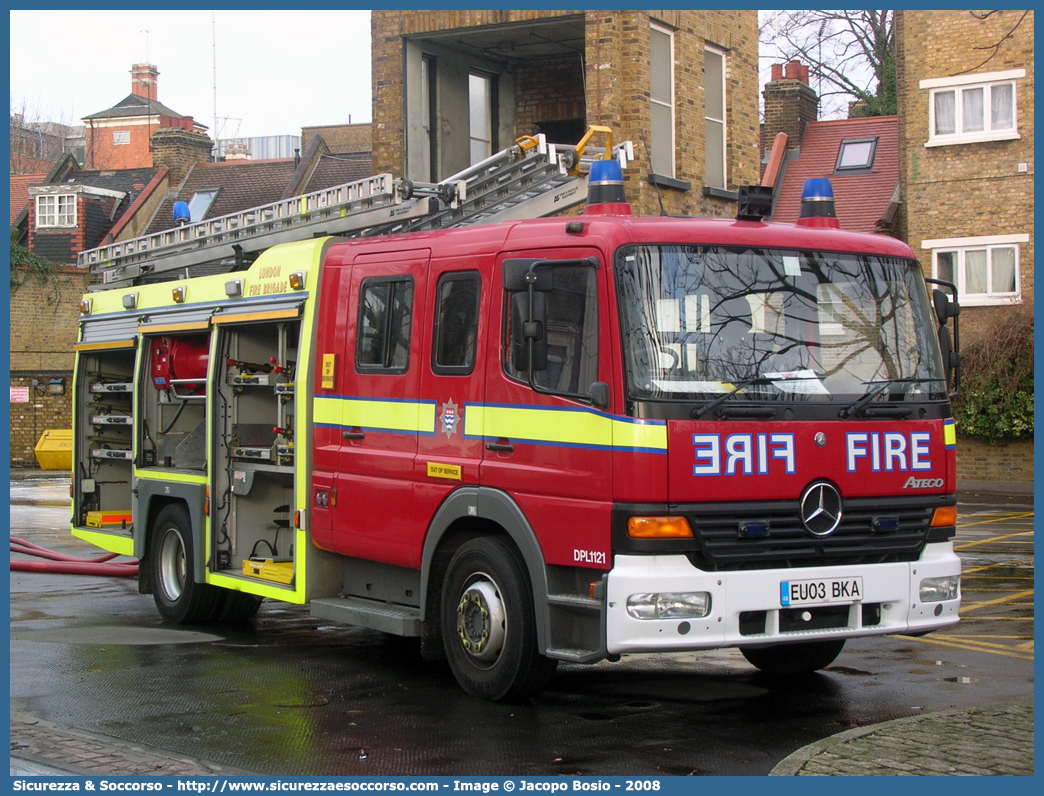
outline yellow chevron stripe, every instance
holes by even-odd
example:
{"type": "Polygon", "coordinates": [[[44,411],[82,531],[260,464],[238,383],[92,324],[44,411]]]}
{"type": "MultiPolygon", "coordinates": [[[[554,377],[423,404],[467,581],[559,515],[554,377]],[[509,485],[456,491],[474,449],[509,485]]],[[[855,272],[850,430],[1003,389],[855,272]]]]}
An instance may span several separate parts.
{"type": "Polygon", "coordinates": [[[349,398],[330,398],[315,396],[313,403],[313,422],[321,424],[421,433],[434,433],[436,409],[434,403],[402,401],[385,401],[349,398]]]}
{"type": "Polygon", "coordinates": [[[632,449],[636,448],[667,451],[667,429],[665,424],[650,424],[620,420],[594,411],[545,409],[541,408],[467,404],[465,408],[464,433],[469,436],[523,440],[565,445],[609,447],[632,449]]]}

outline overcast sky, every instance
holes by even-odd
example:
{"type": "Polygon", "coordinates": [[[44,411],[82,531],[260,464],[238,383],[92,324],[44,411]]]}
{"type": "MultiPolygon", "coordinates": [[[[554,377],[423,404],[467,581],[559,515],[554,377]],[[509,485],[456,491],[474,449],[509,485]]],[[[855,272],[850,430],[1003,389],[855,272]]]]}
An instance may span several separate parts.
{"type": "Polygon", "coordinates": [[[157,100],[181,115],[190,115],[213,131],[216,99],[219,138],[300,134],[301,127],[371,121],[369,11],[334,10],[324,11],[72,11],[10,11],[11,111],[26,110],[27,119],[79,124],[82,117],[113,107],[131,92],[130,66],[147,60],[159,69],[157,100]]]}
{"type": "MultiPolygon", "coordinates": [[[[79,124],[82,117],[110,108],[130,93],[130,66],[145,61],[158,66],[158,100],[181,115],[190,115],[213,131],[216,115],[219,138],[300,134],[301,127],[371,121],[369,12],[361,10],[293,11],[211,11],[197,9],[180,11],[10,11],[11,111],[24,113],[29,120],[79,124]]],[[[767,80],[772,48],[761,59],[761,81],[767,80]]]]}

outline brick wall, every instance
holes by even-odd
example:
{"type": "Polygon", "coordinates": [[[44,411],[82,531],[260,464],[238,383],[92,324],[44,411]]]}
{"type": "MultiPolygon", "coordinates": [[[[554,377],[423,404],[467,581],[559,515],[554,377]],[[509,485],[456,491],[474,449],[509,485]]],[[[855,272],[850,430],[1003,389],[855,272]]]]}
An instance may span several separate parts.
{"type": "Polygon", "coordinates": [[[1021,441],[1006,443],[987,443],[982,441],[958,437],[957,448],[957,472],[959,480],[1031,483],[1034,479],[1034,453],[1032,441],[1021,441]]]}
{"type": "Polygon", "coordinates": [[[328,147],[330,152],[338,154],[371,152],[372,148],[372,124],[354,124],[310,127],[302,128],[301,135],[302,146],[307,147],[315,135],[322,136],[328,147]]]}
{"type": "MultiPolygon", "coordinates": [[[[967,11],[902,11],[896,12],[900,152],[902,156],[900,178],[904,204],[903,233],[929,276],[931,272],[931,252],[921,248],[921,241],[928,240],[1028,233],[1030,242],[1019,245],[1022,303],[1033,309],[1034,191],[1034,63],[1033,12],[1006,38],[1023,11],[999,11],[980,21],[967,11]],[[1026,76],[1016,81],[1017,125],[1020,139],[925,148],[929,135],[929,90],[920,88],[919,81],[958,75],[1004,71],[1025,68],[1026,76]],[[990,47],[1000,42],[995,52],[990,47]]],[[[961,311],[962,333],[971,337],[1003,309],[967,306],[961,311]]]]}
{"type": "MultiPolygon", "coordinates": [[[[1033,11],[1017,26],[1023,11],[975,12],[982,20],[967,11],[904,11],[896,11],[896,26],[901,188],[904,204],[902,232],[918,257],[927,276],[932,274],[931,251],[920,247],[923,240],[1019,234],[1027,233],[1030,242],[1019,244],[1022,311],[1033,312],[1034,208],[1034,64],[1033,11]],[[926,147],[929,136],[929,90],[920,88],[921,80],[1004,71],[1025,68],[1026,76],[1016,81],[1017,128],[1021,138],[1014,140],[926,147]],[[1025,164],[1026,172],[1019,172],[1019,164],[1025,164]]],[[[991,444],[958,436],[958,476],[964,480],[1033,481],[1033,442],[991,444]]],[[[962,347],[974,339],[989,325],[1013,310],[1010,306],[979,307],[964,305],[961,314],[962,347]]]]}
{"type": "MultiPolygon", "coordinates": [[[[563,118],[583,106],[587,123],[611,126],[616,141],[631,139],[635,145],[636,162],[625,171],[626,193],[637,214],[659,214],[660,204],[655,190],[645,181],[650,169],[642,138],[649,138],[649,25],[652,20],[675,30],[676,179],[692,183],[690,191],[662,187],[659,192],[668,213],[732,216],[736,203],[703,195],[705,169],[703,75],[704,47],[708,44],[727,50],[727,187],[758,182],[758,29],[755,11],[672,11],[584,11],[586,71],[579,86],[575,65],[570,71],[568,58],[519,67],[515,137],[532,133],[541,113],[563,118]],[[546,80],[546,91],[541,94],[541,80],[546,80]],[[586,95],[577,96],[586,84],[586,95]]],[[[579,14],[575,11],[513,10],[485,11],[374,11],[371,15],[371,33],[375,171],[404,172],[403,37],[427,32],[524,22],[579,14]]]]}
{"type": "Polygon", "coordinates": [[[208,135],[181,128],[172,127],[156,131],[152,137],[154,163],[158,166],[166,166],[169,171],[169,184],[173,187],[179,186],[194,165],[211,161],[212,153],[212,141],[208,135]]]}
{"type": "Polygon", "coordinates": [[[12,290],[10,302],[10,383],[12,387],[29,387],[29,403],[10,405],[11,466],[36,466],[33,448],[44,430],[51,428],[71,428],[71,390],[74,359],[73,349],[78,333],[79,303],[89,277],[80,269],[64,268],[53,279],[45,282],[33,278],[12,290]],[[36,393],[31,383],[34,378],[44,386],[52,376],[66,378],[66,394],[62,396],[36,393]]]}

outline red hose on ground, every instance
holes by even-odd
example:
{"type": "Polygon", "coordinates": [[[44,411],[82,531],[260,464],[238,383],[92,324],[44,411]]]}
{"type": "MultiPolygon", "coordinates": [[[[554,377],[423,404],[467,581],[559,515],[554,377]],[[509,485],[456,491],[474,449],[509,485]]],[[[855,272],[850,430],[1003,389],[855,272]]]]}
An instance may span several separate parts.
{"type": "Polygon", "coordinates": [[[119,577],[131,577],[138,575],[138,564],[77,564],[72,562],[56,561],[47,562],[12,560],[9,567],[12,571],[35,572],[58,574],[74,574],[119,577]]]}
{"type": "Polygon", "coordinates": [[[138,573],[138,560],[115,563],[106,563],[120,555],[115,553],[109,553],[99,557],[89,559],[55,552],[23,539],[11,536],[10,552],[47,559],[49,561],[29,561],[13,558],[10,563],[10,571],[36,572],[58,574],[75,574],[118,577],[135,577],[138,573]]]}
{"type": "Polygon", "coordinates": [[[85,562],[96,563],[103,563],[118,557],[118,553],[110,553],[96,558],[86,559],[81,557],[64,554],[44,549],[37,546],[29,547],[17,544],[12,540],[10,551],[57,561],[65,561],[81,563],[85,562]]]}

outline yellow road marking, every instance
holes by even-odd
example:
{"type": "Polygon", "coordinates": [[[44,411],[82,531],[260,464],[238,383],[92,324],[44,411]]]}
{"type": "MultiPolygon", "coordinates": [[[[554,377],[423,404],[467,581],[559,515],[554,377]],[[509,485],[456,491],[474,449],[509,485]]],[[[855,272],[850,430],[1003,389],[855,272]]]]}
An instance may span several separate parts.
{"type": "Polygon", "coordinates": [[[1025,591],[1011,594],[1007,597],[986,601],[974,603],[970,605],[961,605],[960,614],[983,607],[993,605],[1010,604],[1010,601],[1034,595],[1034,590],[1027,590],[1025,591]]]}
{"type": "Polygon", "coordinates": [[[1032,518],[1035,512],[1023,512],[1019,513],[999,516],[991,519],[968,523],[958,523],[956,527],[959,529],[981,525],[994,524],[1005,521],[1032,518]]]}
{"type": "Polygon", "coordinates": [[[1033,639],[1031,638],[1033,637],[1024,635],[1007,636],[997,635],[975,634],[945,633],[944,635],[948,638],[963,638],[986,639],[1019,640],[1033,639]]]}
{"type": "Polygon", "coordinates": [[[972,542],[966,543],[959,546],[955,546],[954,550],[961,550],[990,542],[999,541],[1024,536],[1032,536],[1034,531],[1029,531],[986,538],[972,542]]]}
{"type": "Polygon", "coordinates": [[[1034,561],[1034,558],[1026,558],[1005,562],[998,562],[969,569],[963,571],[963,574],[968,574],[998,567],[1002,567],[1006,566],[1010,567],[1022,563],[1030,562],[1034,561]]]}
{"type": "Polygon", "coordinates": [[[986,649],[977,646],[971,645],[947,642],[937,638],[923,637],[910,637],[898,636],[897,638],[935,645],[961,649],[972,651],[986,652],[1007,657],[1011,657],[1023,660],[1033,660],[1033,656],[1024,654],[1014,651],[1009,651],[986,649]]]}
{"type": "Polygon", "coordinates": [[[1017,645],[1001,644],[984,641],[976,641],[978,637],[955,634],[944,633],[942,634],[937,634],[937,638],[956,641],[961,641],[965,643],[986,649],[1010,650],[1017,647],[1017,645]]]}

